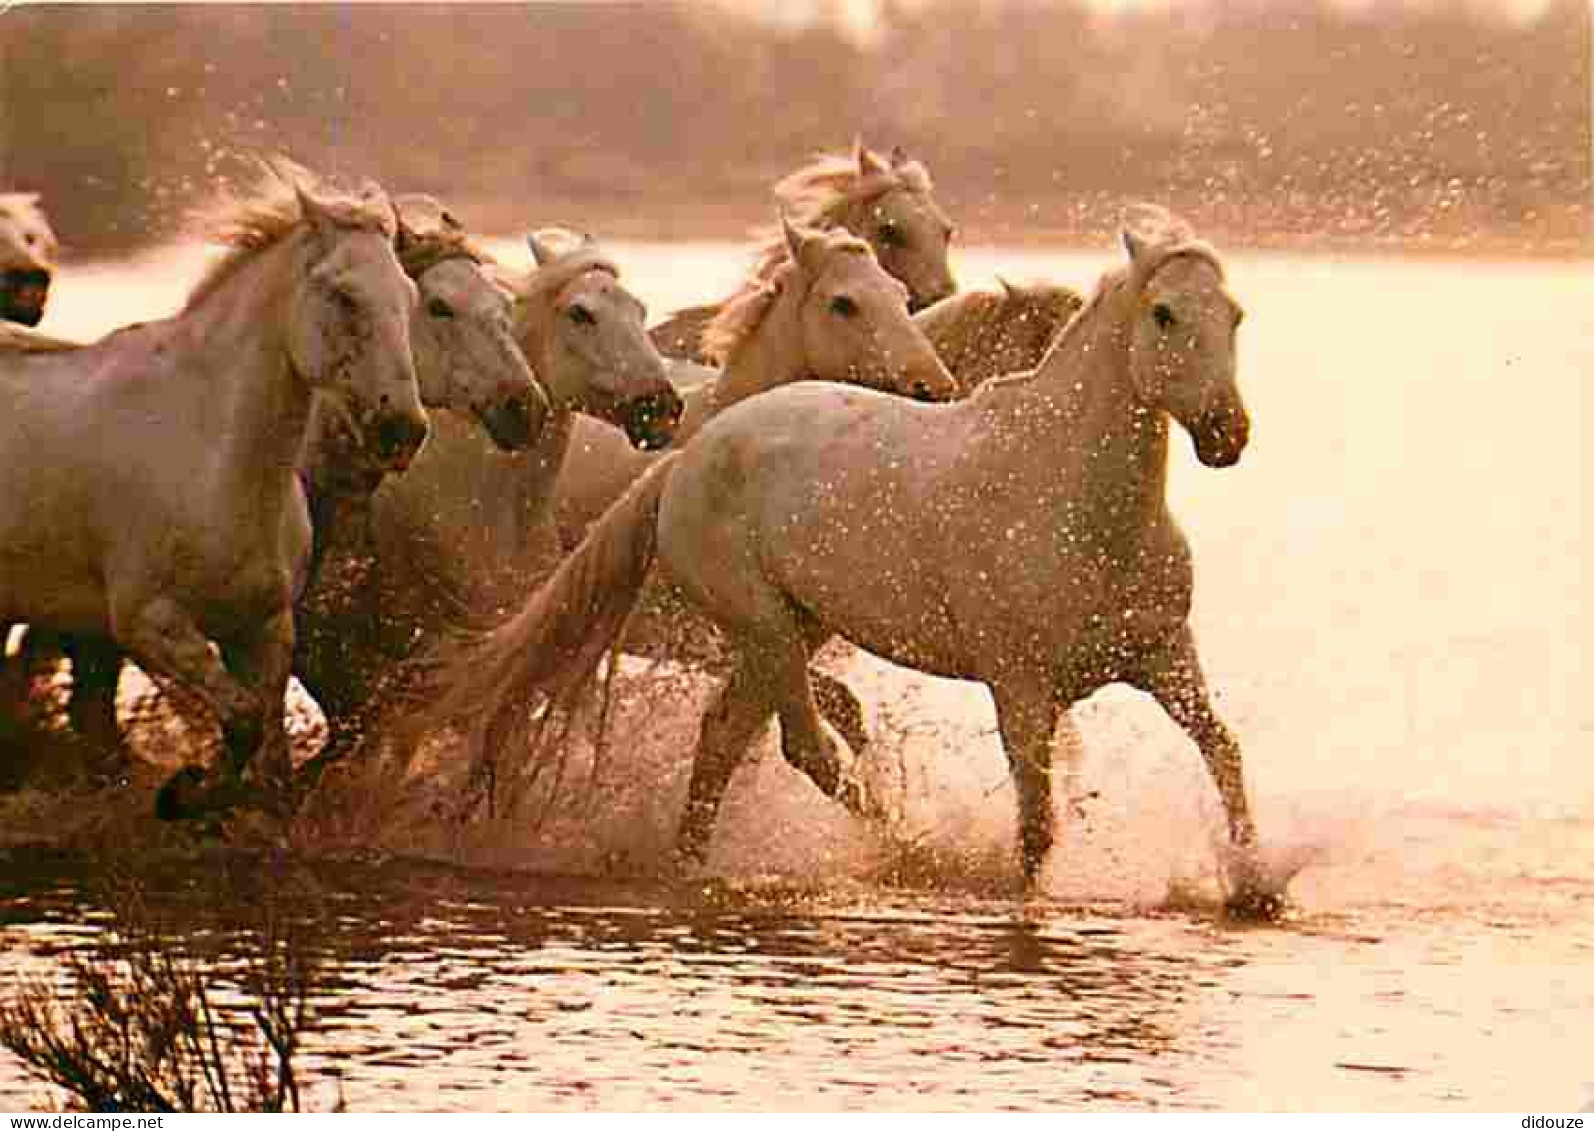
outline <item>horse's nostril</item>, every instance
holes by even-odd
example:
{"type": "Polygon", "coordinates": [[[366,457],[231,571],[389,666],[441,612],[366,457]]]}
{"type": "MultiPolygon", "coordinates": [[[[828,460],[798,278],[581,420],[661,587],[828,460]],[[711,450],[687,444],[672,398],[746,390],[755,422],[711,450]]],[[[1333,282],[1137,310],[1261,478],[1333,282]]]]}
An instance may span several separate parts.
{"type": "Polygon", "coordinates": [[[406,414],[393,414],[382,417],[377,426],[377,453],[384,459],[415,451],[426,438],[427,426],[422,419],[406,414]]]}

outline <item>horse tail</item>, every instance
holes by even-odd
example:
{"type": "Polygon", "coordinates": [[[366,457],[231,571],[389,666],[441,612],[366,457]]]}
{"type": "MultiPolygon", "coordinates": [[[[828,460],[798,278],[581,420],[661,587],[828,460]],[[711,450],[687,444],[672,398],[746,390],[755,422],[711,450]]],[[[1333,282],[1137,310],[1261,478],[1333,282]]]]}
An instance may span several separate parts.
{"type": "Polygon", "coordinates": [[[594,525],[579,546],[509,621],[441,661],[436,671],[440,695],[422,713],[421,730],[429,732],[450,725],[478,731],[491,739],[506,740],[529,715],[534,699],[550,708],[568,709],[594,689],[603,659],[613,650],[640,595],[656,555],[658,507],[675,465],[675,452],[655,463],[594,525]]]}

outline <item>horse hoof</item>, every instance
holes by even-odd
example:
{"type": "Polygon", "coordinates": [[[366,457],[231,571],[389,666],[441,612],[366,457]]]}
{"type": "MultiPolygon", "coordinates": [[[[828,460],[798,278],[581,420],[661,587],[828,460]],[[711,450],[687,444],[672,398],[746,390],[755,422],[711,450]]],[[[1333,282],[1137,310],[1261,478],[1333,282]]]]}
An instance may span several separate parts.
{"type": "Polygon", "coordinates": [[[1289,881],[1300,868],[1300,863],[1269,866],[1253,845],[1230,849],[1224,864],[1227,879],[1226,912],[1231,918],[1250,921],[1274,921],[1280,918],[1286,906],[1285,890],[1289,881]]]}
{"type": "Polygon", "coordinates": [[[157,818],[164,821],[173,821],[190,819],[203,815],[205,808],[205,770],[196,766],[187,766],[177,771],[161,788],[156,795],[155,810],[157,818]]]}
{"type": "Polygon", "coordinates": [[[1232,919],[1251,922],[1274,922],[1282,917],[1286,904],[1284,892],[1276,890],[1268,890],[1260,886],[1247,886],[1231,891],[1225,901],[1225,913],[1232,919]]]}

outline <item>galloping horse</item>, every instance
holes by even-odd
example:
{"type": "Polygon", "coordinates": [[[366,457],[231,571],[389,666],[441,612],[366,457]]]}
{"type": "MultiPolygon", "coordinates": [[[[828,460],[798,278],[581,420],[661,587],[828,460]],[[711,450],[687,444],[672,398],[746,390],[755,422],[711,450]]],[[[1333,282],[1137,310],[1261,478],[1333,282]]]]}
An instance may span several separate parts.
{"type": "Polygon", "coordinates": [[[9,322],[35,327],[42,318],[59,250],[57,240],[38,204],[39,196],[33,193],[0,193],[0,323],[9,322]]]}
{"type": "Polygon", "coordinates": [[[1067,707],[1110,682],[1127,682],[1150,693],[1198,745],[1225,806],[1232,847],[1230,903],[1247,911],[1267,907],[1237,743],[1213,711],[1188,621],[1192,590],[1191,552],[1165,502],[1170,417],[1189,433],[1203,465],[1235,464],[1248,442],[1249,420],[1235,380],[1235,332],[1241,316],[1216,253],[1160,211],[1156,228],[1125,228],[1128,265],[1108,274],[1035,371],[989,382],[971,399],[929,406],[842,385],[807,381],[751,399],[712,420],[689,447],[664,459],[603,517],[581,548],[510,620],[452,667],[429,720],[474,723],[500,739],[521,729],[536,699],[565,704],[590,686],[655,564],[731,637],[737,665],[705,715],[677,846],[686,858],[703,858],[728,779],[770,717],[779,717],[783,755],[829,795],[861,815],[873,807],[817,713],[807,665],[814,648],[835,634],[906,667],[987,684],[1018,793],[1020,863],[1032,883],[1054,840],[1050,744],[1067,707]]]}
{"type": "MultiPolygon", "coordinates": [[[[931,180],[924,165],[895,148],[887,158],[866,148],[859,139],[850,156],[822,154],[774,185],[778,208],[794,224],[803,228],[844,229],[870,244],[880,265],[908,288],[910,310],[917,311],[952,294],[957,287],[948,262],[948,250],[956,228],[933,197],[931,180]]],[[[702,333],[723,305],[716,303],[682,309],[649,331],[664,355],[704,362],[711,360],[702,343],[702,333]]],[[[762,281],[771,278],[786,260],[786,244],[780,229],[763,232],[751,274],[762,281]]]]}
{"type": "MultiPolygon", "coordinates": [[[[672,447],[682,447],[714,415],[746,399],[803,378],[843,381],[922,400],[947,400],[957,387],[906,311],[902,285],[885,273],[866,244],[840,231],[801,231],[787,222],[782,229],[788,252],[784,261],[769,279],[751,273],[740,292],[724,305],[704,332],[705,345],[723,375],[692,390],[672,447]]],[[[612,430],[594,426],[578,428],[556,486],[556,508],[565,552],[573,551],[594,521],[661,455],[624,450],[612,430]]],[[[700,618],[683,618],[684,612],[661,585],[646,603],[651,615],[634,625],[626,640],[628,650],[664,652],[673,658],[712,662],[715,642],[706,638],[700,618]]],[[[852,692],[838,680],[818,674],[826,713],[858,748],[867,741],[862,728],[862,710],[852,692]]]]}
{"type": "MultiPolygon", "coordinates": [[[[420,301],[411,325],[411,343],[420,398],[427,409],[450,410],[471,415],[501,451],[524,450],[540,436],[550,406],[512,335],[509,300],[487,274],[490,264],[452,214],[430,197],[411,194],[394,198],[397,221],[396,251],[405,273],[416,283],[420,301]]],[[[385,468],[371,462],[343,415],[319,398],[313,409],[305,447],[299,458],[299,486],[312,526],[312,551],[295,570],[296,655],[294,671],[313,693],[336,657],[322,654],[338,644],[317,634],[322,625],[316,614],[325,601],[322,571],[337,578],[347,569],[346,558],[358,552],[365,502],[387,476],[385,468]]],[[[63,642],[74,667],[70,710],[74,729],[102,751],[117,745],[115,700],[122,657],[109,642],[69,638],[63,642]]],[[[335,733],[342,718],[333,711],[327,721],[335,733]]],[[[180,697],[167,705],[187,713],[180,697]]],[[[143,703],[139,714],[153,714],[153,703],[143,703]]]]}
{"type": "Polygon", "coordinates": [[[384,701],[383,687],[405,676],[405,661],[418,644],[448,630],[495,620],[520,592],[553,570],[560,556],[552,515],[551,494],[577,412],[609,421],[639,447],[667,444],[682,407],[644,327],[644,306],[621,284],[619,269],[590,238],[550,229],[527,238],[537,268],[527,277],[506,280],[514,294],[512,335],[538,375],[550,403],[549,414],[530,449],[514,454],[492,452],[465,423],[438,416],[431,440],[407,475],[391,478],[370,496],[366,514],[342,527],[359,545],[323,566],[324,580],[306,605],[303,629],[306,640],[297,669],[332,724],[326,758],[342,756],[384,701]]]}
{"type": "Polygon", "coordinates": [[[223,787],[232,787],[259,752],[272,775],[286,768],[283,703],[293,648],[292,572],[309,545],[308,522],[291,518],[299,505],[295,465],[309,421],[313,391],[322,390],[379,467],[405,468],[428,434],[410,353],[409,324],[416,292],[394,256],[394,213],[383,191],[371,184],[359,198],[326,197],[301,174],[282,168],[254,200],[240,205],[216,232],[231,251],[209,269],[177,316],[123,329],[81,349],[0,354],[0,389],[9,409],[0,419],[0,464],[8,486],[0,506],[0,622],[20,621],[54,631],[108,635],[143,667],[190,685],[221,718],[227,755],[223,787]]]}
{"type": "MultiPolygon", "coordinates": [[[[703,337],[706,354],[722,375],[694,386],[685,397],[685,411],[670,446],[684,446],[712,416],[747,398],[804,378],[843,381],[922,400],[947,400],[956,392],[956,384],[905,314],[903,285],[883,270],[867,244],[841,231],[809,231],[783,220],[783,255],[767,274],[763,268],[750,272],[739,291],[718,308],[703,337]]],[[[658,454],[624,450],[612,430],[595,425],[578,427],[559,473],[556,507],[563,546],[573,550],[591,522],[658,458],[658,454]]]]}

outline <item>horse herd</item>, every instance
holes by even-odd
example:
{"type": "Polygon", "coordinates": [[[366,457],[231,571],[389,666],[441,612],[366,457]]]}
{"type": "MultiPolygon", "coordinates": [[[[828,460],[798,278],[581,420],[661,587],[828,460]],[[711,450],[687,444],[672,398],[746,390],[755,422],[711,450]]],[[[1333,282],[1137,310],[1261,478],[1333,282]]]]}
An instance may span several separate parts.
{"type": "Polygon", "coordinates": [[[729,777],[772,717],[785,758],[854,814],[882,815],[853,763],[868,741],[861,704],[842,680],[810,669],[814,651],[835,637],[917,670],[986,684],[1018,794],[1021,868],[1032,881],[1054,842],[1051,747],[1071,705],[1112,681],[1145,689],[1198,745],[1226,810],[1230,906],[1257,911],[1277,901],[1259,863],[1237,743],[1213,711],[1190,628],[1191,552],[1165,502],[1171,420],[1187,432],[1203,465],[1225,468],[1241,458],[1250,424],[1235,378],[1235,336],[1241,315],[1216,252],[1165,210],[1140,205],[1125,217],[1124,256],[1088,297],[1051,285],[958,293],[947,261],[954,232],[922,163],[857,146],[813,161],[774,186],[781,214],[736,293],[648,328],[645,308],[592,237],[546,228],[526,238],[535,266],[522,275],[493,262],[432,198],[335,190],[288,161],[268,161],[256,190],[210,216],[209,235],[225,247],[177,314],[80,344],[37,333],[54,270],[54,239],[30,197],[0,196],[0,445],[0,625],[27,624],[35,649],[54,641],[72,662],[71,728],[115,770],[123,757],[114,696],[124,655],[221,724],[219,765],[181,770],[157,794],[157,813],[179,819],[295,792],[282,703],[294,674],[328,717],[323,763],[378,735],[399,745],[448,728],[465,737],[475,773],[589,696],[616,650],[676,657],[724,676],[702,719],[677,850],[702,860],[729,777]]]}

